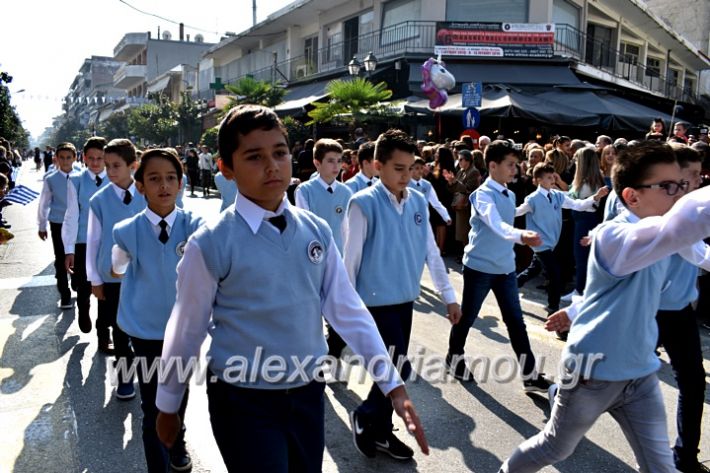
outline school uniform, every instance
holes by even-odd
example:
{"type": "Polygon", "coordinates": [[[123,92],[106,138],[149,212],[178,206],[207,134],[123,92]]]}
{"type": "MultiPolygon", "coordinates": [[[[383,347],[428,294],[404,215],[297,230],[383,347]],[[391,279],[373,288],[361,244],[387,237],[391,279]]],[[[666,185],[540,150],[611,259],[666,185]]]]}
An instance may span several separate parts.
{"type": "Polygon", "coordinates": [[[68,277],[65,265],[65,254],[61,236],[63,221],[67,206],[67,189],[71,174],[56,170],[46,175],[40,196],[38,208],[38,223],[39,231],[46,232],[48,221],[55,259],[54,263],[57,288],[60,294],[62,307],[70,304],[71,294],[68,282],[68,277]]]}
{"type": "Polygon", "coordinates": [[[703,357],[695,311],[691,304],[698,299],[697,281],[699,273],[698,266],[709,269],[710,252],[704,242],[693,246],[693,251],[671,256],[665,287],[661,294],[659,310],[656,316],[659,334],[659,344],[664,346],[669,357],[679,391],[676,421],[678,435],[673,449],[675,464],[682,471],[692,471],[691,467],[697,464],[701,431],[701,423],[705,392],[705,371],[703,365],[703,357]]]}
{"type": "MultiPolygon", "coordinates": [[[[119,301],[121,280],[111,275],[111,254],[114,243],[113,238],[113,229],[116,223],[134,216],[146,207],[146,202],[143,196],[137,192],[133,182],[129,188],[125,190],[112,183],[96,193],[90,200],[87,233],[87,253],[86,264],[87,276],[93,287],[102,285],[105,299],[103,304],[99,306],[99,318],[104,318],[112,329],[115,354],[117,363],[124,358],[127,364],[132,363],[133,356],[128,338],[116,323],[119,301]]],[[[131,380],[123,380],[125,384],[131,380]]]]}
{"type": "MultiPolygon", "coordinates": [[[[117,223],[113,230],[114,246],[112,252],[112,265],[116,274],[123,274],[117,322],[119,327],[129,336],[136,358],[144,359],[147,367],[158,363],[162,352],[165,329],[176,297],[176,268],[183,254],[186,241],[202,223],[202,219],[178,208],[163,218],[147,208],[135,216],[117,223]]],[[[143,373],[139,368],[138,377],[143,416],[142,423],[144,451],[149,472],[168,472],[170,463],[169,452],[159,441],[155,427],[158,412],[155,403],[158,381],[156,376],[145,379],[143,373]]],[[[173,449],[184,449],[184,424],[173,449]]],[[[188,396],[187,390],[178,412],[183,420],[188,396]]]]}
{"type": "MultiPolygon", "coordinates": [[[[436,289],[440,292],[445,303],[450,304],[456,302],[456,295],[451,285],[429,224],[427,202],[422,193],[406,190],[400,202],[380,181],[371,187],[356,194],[351,198],[348,209],[347,234],[344,253],[345,264],[351,281],[373,317],[386,346],[394,349],[392,356],[395,360],[406,359],[412,324],[413,303],[420,295],[420,282],[425,262],[429,266],[436,289]]],[[[357,408],[356,415],[366,424],[372,427],[376,442],[383,440],[392,433],[392,403],[373,385],[366,400],[357,408]]],[[[401,367],[400,375],[406,380],[412,371],[407,360],[401,367]]]]}
{"type": "Polygon", "coordinates": [[[351,190],[354,194],[361,190],[371,186],[378,181],[376,176],[369,178],[362,173],[360,170],[357,174],[345,182],[345,183],[351,190]]]}
{"type": "MultiPolygon", "coordinates": [[[[586,199],[572,199],[565,193],[555,189],[548,190],[539,186],[533,193],[526,197],[524,203],[516,209],[516,216],[526,215],[526,229],[537,232],[543,242],[540,246],[532,247],[534,258],[529,267],[517,276],[518,287],[522,287],[526,282],[539,274],[543,268],[548,276],[549,284],[547,289],[548,295],[548,305],[546,309],[549,313],[556,312],[559,308],[562,287],[560,265],[554,250],[558,243],[562,228],[562,209],[568,209],[581,212],[595,212],[596,204],[592,196],[586,199]]],[[[586,271],[586,266],[582,269],[586,271]]]]}
{"type": "Polygon", "coordinates": [[[444,222],[450,221],[451,218],[446,207],[442,204],[433,188],[432,184],[425,179],[415,180],[416,179],[411,179],[408,185],[409,188],[419,191],[426,197],[428,203],[441,217],[444,222]]]}
{"type": "Polygon", "coordinates": [[[603,221],[613,220],[616,216],[625,211],[625,207],[619,198],[619,197],[615,190],[612,189],[607,196],[604,208],[603,221]]]}
{"type": "Polygon", "coordinates": [[[523,231],[514,227],[516,197],[514,193],[489,177],[470,195],[471,213],[469,241],[464,250],[463,265],[464,286],[462,304],[462,317],[458,324],[452,326],[450,333],[447,360],[455,364],[450,368],[458,370],[462,369],[462,362],[455,363],[456,356],[462,356],[468,333],[475,320],[488,293],[492,290],[498,303],[503,321],[506,326],[512,347],[518,360],[524,359],[522,374],[526,377],[534,373],[535,365],[535,358],[532,352],[519,300],[515,261],[514,244],[521,244],[523,231]]]}
{"type": "Polygon", "coordinates": [[[222,202],[220,212],[225,210],[229,206],[234,204],[237,192],[236,181],[228,179],[219,171],[214,177],[215,185],[220,194],[222,202]]]}
{"type": "Polygon", "coordinates": [[[642,220],[627,210],[612,221],[601,224],[593,234],[587,282],[583,299],[567,311],[572,323],[561,363],[567,378],[580,378],[569,388],[562,387],[557,395],[550,419],[542,432],[522,443],[501,468],[502,472],[521,472],[534,471],[567,458],[600,415],[607,411],[617,420],[631,444],[641,471],[676,472],[668,440],[665,411],[656,373],[661,364],[655,352],[659,332],[655,317],[659,308],[671,261],[671,255],[710,235],[710,187],[685,196],[663,217],[649,217],[642,220]],[[629,334],[633,334],[633,343],[629,343],[629,334]]]}
{"type": "MultiPolygon", "coordinates": [[[[213,433],[228,470],[235,471],[321,471],[324,445],[324,414],[323,383],[314,373],[327,349],[323,334],[321,313],[356,353],[362,355],[368,364],[376,356],[372,372],[386,394],[403,383],[387,359],[387,352],[372,319],[350,284],[327,223],[313,214],[290,205],[285,197],[276,212],[267,211],[238,193],[235,205],[226,209],[218,221],[202,226],[187,243],[184,257],[178,266],[177,297],[166,331],[163,359],[187,360],[198,355],[206,334],[210,332],[209,369],[208,398],[213,433]],[[275,371],[265,371],[267,360],[275,357],[284,363],[275,371]]],[[[158,387],[156,404],[161,411],[171,413],[178,411],[185,387],[173,371],[158,387]]]]}
{"type": "MultiPolygon", "coordinates": [[[[71,279],[72,286],[77,294],[77,306],[80,321],[85,320],[90,322],[89,312],[90,308],[91,284],[87,278],[86,267],[86,246],[88,225],[89,203],[92,196],[98,191],[109,185],[109,181],[104,170],[98,175],[85,168],[83,172],[70,176],[71,185],[67,187],[67,209],[65,213],[61,233],[62,241],[65,254],[74,254],[74,272],[71,279]]],[[[106,320],[101,318],[96,320],[96,329],[100,345],[107,346],[109,339],[109,329],[106,320]]]]}

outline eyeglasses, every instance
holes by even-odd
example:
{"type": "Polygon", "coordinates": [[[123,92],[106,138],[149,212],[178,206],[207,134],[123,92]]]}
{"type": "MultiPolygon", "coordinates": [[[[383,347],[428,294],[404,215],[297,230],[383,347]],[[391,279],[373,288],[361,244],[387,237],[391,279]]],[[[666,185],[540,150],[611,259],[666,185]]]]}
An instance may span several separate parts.
{"type": "Polygon", "coordinates": [[[687,191],[689,187],[689,181],[683,180],[679,182],[671,181],[664,181],[660,183],[656,184],[646,185],[639,185],[632,187],[635,189],[645,188],[654,189],[659,188],[664,190],[668,196],[673,196],[677,194],[680,190],[687,191]]]}

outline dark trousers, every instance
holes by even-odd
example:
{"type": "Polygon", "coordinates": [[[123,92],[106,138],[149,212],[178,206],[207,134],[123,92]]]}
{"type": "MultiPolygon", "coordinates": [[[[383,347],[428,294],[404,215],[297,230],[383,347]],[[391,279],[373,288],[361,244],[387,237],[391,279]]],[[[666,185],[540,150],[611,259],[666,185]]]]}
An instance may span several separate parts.
{"type": "Polygon", "coordinates": [[[465,343],[468,333],[479,313],[483,303],[489,291],[493,291],[501,312],[502,318],[506,326],[512,347],[519,361],[524,357],[522,369],[523,375],[530,375],[535,370],[535,359],[531,349],[519,299],[516,273],[512,273],[499,275],[480,272],[464,266],[463,276],[464,280],[462,306],[462,318],[458,324],[452,326],[450,333],[448,355],[463,355],[465,343]]]}
{"type": "Polygon", "coordinates": [[[61,234],[62,224],[50,222],[50,230],[55,259],[54,263],[57,288],[61,296],[62,302],[68,302],[71,297],[68,280],[68,276],[65,265],[65,254],[61,234]]]}
{"type": "Polygon", "coordinates": [[[195,186],[199,184],[199,170],[195,169],[188,169],[189,182],[191,189],[191,193],[194,194],[194,192],[195,186]]]}
{"type": "Polygon", "coordinates": [[[706,323],[710,325],[710,273],[702,275],[698,279],[698,283],[699,295],[696,314],[706,323]]]}
{"type": "MultiPolygon", "coordinates": [[[[87,280],[86,269],[86,243],[78,243],[75,245],[74,262],[74,272],[71,278],[71,286],[77,294],[76,302],[78,311],[80,317],[84,316],[88,318],[90,310],[91,282],[87,280]]],[[[96,323],[96,330],[99,341],[108,341],[110,337],[109,330],[109,326],[105,318],[105,311],[99,311],[96,323]]],[[[99,306],[103,304],[103,301],[99,301],[99,306]]]]}
{"type": "Polygon", "coordinates": [[[677,384],[679,393],[676,419],[678,435],[674,449],[676,462],[692,464],[697,461],[701,431],[701,423],[705,393],[705,374],[700,339],[694,311],[690,305],[679,311],[659,311],[656,317],[659,329],[659,343],[664,346],[668,354],[677,384]]]}
{"type": "Polygon", "coordinates": [[[337,333],[330,324],[327,324],[327,333],[328,355],[338,359],[342,354],[342,352],[347,345],[343,339],[337,333]]]}
{"type": "Polygon", "coordinates": [[[526,282],[540,274],[543,268],[547,275],[549,283],[547,287],[548,299],[548,309],[556,311],[559,307],[561,295],[561,281],[560,266],[554,250],[548,250],[540,252],[536,252],[529,267],[517,276],[518,287],[522,287],[526,282]]]}
{"type": "Polygon", "coordinates": [[[572,214],[574,222],[573,245],[573,251],[575,263],[575,278],[576,276],[575,289],[581,294],[583,294],[586,283],[587,268],[590,251],[590,247],[581,246],[579,242],[582,238],[588,235],[589,231],[596,227],[600,222],[599,218],[596,212],[585,212],[573,211],[572,214]]]}
{"type": "MultiPolygon", "coordinates": [[[[134,356],[130,344],[128,335],[119,328],[117,324],[117,316],[120,294],[121,283],[103,283],[103,290],[105,299],[104,304],[100,304],[98,308],[99,312],[99,318],[103,317],[111,328],[114,345],[115,363],[123,361],[126,367],[130,366],[133,361],[134,356]]],[[[119,382],[132,382],[132,379],[125,379],[125,377],[119,377],[119,382]]]]}
{"type": "MultiPolygon", "coordinates": [[[[157,435],[156,426],[158,411],[156,404],[156,400],[158,381],[158,370],[150,379],[146,379],[139,363],[137,373],[141,398],[141,408],[143,413],[142,426],[142,437],[146,461],[149,473],[169,473],[169,451],[160,441],[157,435]]],[[[148,371],[152,365],[159,362],[162,352],[163,340],[147,340],[130,337],[130,341],[137,360],[144,364],[148,371]]],[[[172,449],[185,449],[184,437],[185,433],[184,417],[190,389],[186,389],[178,414],[183,421],[181,431],[172,449]]]]}
{"type": "Polygon", "coordinates": [[[211,186],[211,180],[212,178],[211,171],[207,170],[202,170],[200,171],[201,177],[201,183],[203,190],[203,195],[207,195],[211,186]]]}
{"type": "MultiPolygon", "coordinates": [[[[413,301],[401,304],[368,308],[376,324],[386,348],[392,352],[393,360],[403,380],[407,380],[411,373],[411,365],[407,358],[407,354],[412,325],[413,301]]],[[[373,383],[368,395],[364,402],[356,409],[359,416],[367,426],[372,428],[377,440],[383,440],[392,430],[393,426],[392,421],[393,407],[390,399],[383,394],[377,384],[373,383]]]]}
{"type": "MultiPolygon", "coordinates": [[[[314,382],[299,388],[280,390],[241,388],[231,385],[221,380],[207,384],[210,419],[215,439],[227,469],[230,473],[259,471],[273,473],[301,472],[308,473],[321,473],[324,447],[324,383],[314,382]]],[[[208,379],[213,378],[210,371],[208,379]]]]}

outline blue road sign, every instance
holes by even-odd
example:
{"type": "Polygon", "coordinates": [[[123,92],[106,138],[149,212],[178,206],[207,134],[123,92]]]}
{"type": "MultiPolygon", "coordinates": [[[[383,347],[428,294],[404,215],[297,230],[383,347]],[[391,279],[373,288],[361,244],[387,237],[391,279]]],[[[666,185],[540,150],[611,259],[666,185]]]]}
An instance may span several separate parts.
{"type": "Polygon", "coordinates": [[[474,82],[472,83],[466,83],[462,84],[462,106],[467,108],[470,107],[481,107],[482,99],[482,82],[474,82]]]}
{"type": "Polygon", "coordinates": [[[480,115],[478,110],[474,108],[467,108],[464,112],[462,118],[463,129],[476,129],[480,123],[480,115]]]}

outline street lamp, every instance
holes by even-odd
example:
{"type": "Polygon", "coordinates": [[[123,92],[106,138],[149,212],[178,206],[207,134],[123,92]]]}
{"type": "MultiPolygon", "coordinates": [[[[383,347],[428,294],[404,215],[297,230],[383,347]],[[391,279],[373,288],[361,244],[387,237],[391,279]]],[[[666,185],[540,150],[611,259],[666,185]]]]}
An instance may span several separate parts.
{"type": "MultiPolygon", "coordinates": [[[[372,72],[376,69],[377,65],[377,59],[371,50],[363,61],[365,70],[368,74],[368,78],[372,72]]],[[[348,71],[351,76],[358,76],[361,68],[363,68],[363,64],[358,61],[356,56],[353,56],[352,60],[348,64],[348,71]]]]}
{"type": "Polygon", "coordinates": [[[372,51],[370,51],[363,61],[365,69],[368,73],[368,74],[372,72],[376,69],[377,65],[377,59],[375,56],[372,51]]]}
{"type": "Polygon", "coordinates": [[[361,66],[360,62],[358,61],[356,56],[353,56],[352,60],[348,63],[348,69],[349,73],[351,76],[355,76],[359,75],[359,73],[361,66]]]}

